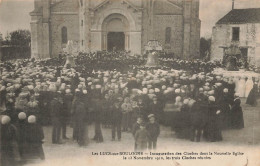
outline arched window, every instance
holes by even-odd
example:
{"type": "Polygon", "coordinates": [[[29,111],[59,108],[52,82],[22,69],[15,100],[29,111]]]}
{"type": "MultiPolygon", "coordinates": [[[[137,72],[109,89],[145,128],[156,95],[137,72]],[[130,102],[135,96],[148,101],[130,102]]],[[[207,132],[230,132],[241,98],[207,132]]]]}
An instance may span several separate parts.
{"type": "Polygon", "coordinates": [[[62,27],[61,31],[62,39],[62,44],[66,44],[68,40],[67,37],[67,28],[66,27],[62,27]]]}
{"type": "Polygon", "coordinates": [[[168,44],[171,42],[171,27],[167,27],[165,31],[165,43],[168,44]]]}

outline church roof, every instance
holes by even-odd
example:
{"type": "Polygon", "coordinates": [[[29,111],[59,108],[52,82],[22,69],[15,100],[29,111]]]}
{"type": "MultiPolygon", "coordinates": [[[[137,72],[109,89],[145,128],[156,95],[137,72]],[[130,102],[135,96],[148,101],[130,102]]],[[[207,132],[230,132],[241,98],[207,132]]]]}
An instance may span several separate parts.
{"type": "Polygon", "coordinates": [[[260,8],[250,8],[248,9],[234,9],[232,10],[217,22],[216,24],[235,24],[252,23],[260,23],[260,8]]]}

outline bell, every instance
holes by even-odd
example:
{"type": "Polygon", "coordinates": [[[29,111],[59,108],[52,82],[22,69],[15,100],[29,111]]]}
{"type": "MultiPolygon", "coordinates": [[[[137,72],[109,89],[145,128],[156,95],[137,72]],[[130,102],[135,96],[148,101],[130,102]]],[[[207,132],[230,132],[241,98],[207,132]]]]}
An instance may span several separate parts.
{"type": "Polygon", "coordinates": [[[158,54],[155,52],[150,53],[148,54],[148,58],[145,66],[148,67],[157,67],[159,65],[158,54]]]}
{"type": "Polygon", "coordinates": [[[64,66],[67,67],[65,66],[70,65],[70,67],[75,67],[76,66],[75,63],[74,59],[71,55],[67,55],[66,58],[66,62],[64,66]]]}

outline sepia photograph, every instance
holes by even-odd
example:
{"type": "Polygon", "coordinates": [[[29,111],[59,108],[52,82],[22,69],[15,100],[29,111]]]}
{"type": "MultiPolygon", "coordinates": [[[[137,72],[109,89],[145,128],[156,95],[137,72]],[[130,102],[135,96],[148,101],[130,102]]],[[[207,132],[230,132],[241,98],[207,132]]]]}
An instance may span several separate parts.
{"type": "Polygon", "coordinates": [[[0,0],[0,166],[134,166],[260,166],[260,0],[0,0]]]}

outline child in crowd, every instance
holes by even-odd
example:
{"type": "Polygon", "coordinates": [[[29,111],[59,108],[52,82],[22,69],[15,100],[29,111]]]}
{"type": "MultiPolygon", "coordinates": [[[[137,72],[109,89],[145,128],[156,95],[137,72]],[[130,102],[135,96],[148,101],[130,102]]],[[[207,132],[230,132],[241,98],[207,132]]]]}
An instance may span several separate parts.
{"type": "MultiPolygon", "coordinates": [[[[136,131],[137,132],[140,128],[141,123],[143,123],[143,119],[140,117],[138,117],[136,122],[133,126],[132,129],[132,133],[135,138],[136,131]]],[[[136,151],[137,146],[135,142],[135,146],[134,148],[136,151]]]]}
{"type": "Polygon", "coordinates": [[[145,127],[145,123],[141,123],[140,125],[140,129],[136,131],[135,136],[135,140],[136,150],[139,151],[143,151],[147,149],[147,145],[149,138],[149,134],[145,127]]]}
{"type": "Polygon", "coordinates": [[[146,127],[147,130],[149,134],[149,140],[148,144],[149,142],[148,148],[151,149],[156,149],[157,143],[157,139],[160,133],[160,128],[159,124],[155,121],[155,117],[154,114],[151,114],[148,116],[149,122],[146,127]]]}

